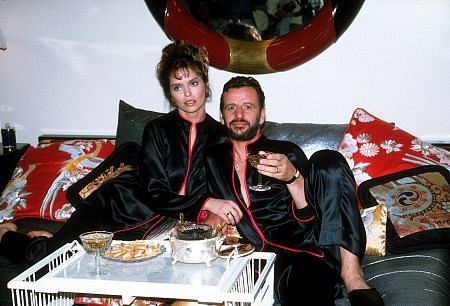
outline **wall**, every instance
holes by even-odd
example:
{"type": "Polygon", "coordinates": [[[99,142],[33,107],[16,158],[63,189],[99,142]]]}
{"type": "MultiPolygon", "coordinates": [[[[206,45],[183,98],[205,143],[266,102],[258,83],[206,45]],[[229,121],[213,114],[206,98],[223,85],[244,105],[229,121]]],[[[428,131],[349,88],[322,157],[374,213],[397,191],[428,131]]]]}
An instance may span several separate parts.
{"type": "MultiPolygon", "coordinates": [[[[0,51],[0,123],[12,122],[16,126],[18,142],[36,143],[37,136],[44,133],[83,134],[115,134],[119,98],[137,107],[161,111],[168,110],[154,72],[162,49],[169,41],[152,17],[143,0],[34,0],[0,0],[0,25],[8,45],[7,51],[0,51]]],[[[257,76],[267,95],[268,120],[290,122],[347,123],[355,107],[361,107],[386,120],[396,122],[398,126],[426,140],[450,140],[449,100],[450,94],[450,0],[367,0],[353,24],[333,46],[311,61],[288,72],[257,76]]],[[[218,119],[218,100],[223,83],[234,74],[211,68],[213,99],[207,107],[209,113],[218,119]]]]}

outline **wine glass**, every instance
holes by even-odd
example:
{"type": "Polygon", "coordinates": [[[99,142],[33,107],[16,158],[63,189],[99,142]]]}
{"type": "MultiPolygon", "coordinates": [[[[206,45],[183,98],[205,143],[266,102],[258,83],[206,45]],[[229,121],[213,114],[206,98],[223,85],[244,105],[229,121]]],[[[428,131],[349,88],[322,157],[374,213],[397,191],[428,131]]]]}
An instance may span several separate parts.
{"type": "MultiPolygon", "coordinates": [[[[250,154],[250,152],[247,156],[248,162],[249,160],[250,165],[256,168],[259,163],[260,159],[266,158],[270,153],[266,152],[267,153],[259,154],[260,153],[254,154],[250,154]]],[[[262,177],[261,173],[258,172],[258,180],[257,185],[250,185],[249,188],[250,189],[254,191],[267,191],[271,189],[272,188],[268,185],[262,183],[262,177]]]]}
{"type": "Polygon", "coordinates": [[[88,272],[89,275],[97,276],[107,274],[109,271],[105,268],[100,266],[100,254],[102,254],[110,247],[113,237],[113,233],[106,231],[93,231],[84,233],[79,236],[82,243],[84,247],[87,252],[93,252],[95,255],[95,266],[94,270],[88,272]]]}

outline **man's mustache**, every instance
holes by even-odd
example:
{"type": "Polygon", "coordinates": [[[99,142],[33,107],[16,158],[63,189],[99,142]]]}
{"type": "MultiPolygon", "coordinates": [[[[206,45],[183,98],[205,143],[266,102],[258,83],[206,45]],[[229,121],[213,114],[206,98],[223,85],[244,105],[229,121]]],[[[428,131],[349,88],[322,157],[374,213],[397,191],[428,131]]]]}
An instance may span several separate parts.
{"type": "Polygon", "coordinates": [[[245,123],[249,125],[250,125],[250,122],[246,121],[248,120],[240,119],[235,119],[231,121],[230,124],[237,123],[245,123]]]}

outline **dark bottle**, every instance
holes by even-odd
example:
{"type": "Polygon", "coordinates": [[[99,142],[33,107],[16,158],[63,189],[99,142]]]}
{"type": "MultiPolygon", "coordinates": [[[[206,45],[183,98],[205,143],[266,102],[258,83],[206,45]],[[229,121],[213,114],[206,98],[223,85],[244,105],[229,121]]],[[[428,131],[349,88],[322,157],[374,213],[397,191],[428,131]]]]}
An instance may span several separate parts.
{"type": "Polygon", "coordinates": [[[12,151],[16,149],[16,140],[15,129],[8,123],[6,123],[4,128],[1,129],[2,138],[3,150],[3,151],[8,152],[12,151]]]}

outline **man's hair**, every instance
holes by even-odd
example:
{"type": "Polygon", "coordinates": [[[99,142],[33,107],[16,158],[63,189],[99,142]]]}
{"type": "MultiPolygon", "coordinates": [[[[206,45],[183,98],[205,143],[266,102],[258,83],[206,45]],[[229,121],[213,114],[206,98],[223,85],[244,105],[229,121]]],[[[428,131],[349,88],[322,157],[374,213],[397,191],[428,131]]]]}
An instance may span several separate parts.
{"type": "Polygon", "coordinates": [[[222,92],[220,99],[220,109],[223,114],[224,102],[224,95],[229,89],[247,87],[251,87],[255,89],[257,94],[260,109],[265,108],[265,95],[258,81],[252,77],[238,76],[232,78],[224,84],[222,92]]]}
{"type": "Polygon", "coordinates": [[[228,22],[223,29],[221,33],[226,36],[231,38],[236,39],[247,41],[261,41],[262,39],[260,34],[258,30],[253,26],[243,22],[238,19],[236,19],[228,22]]]}
{"type": "Polygon", "coordinates": [[[175,77],[175,75],[180,69],[183,70],[191,69],[199,75],[205,83],[206,87],[206,99],[210,96],[209,80],[208,76],[209,62],[207,52],[205,49],[183,41],[175,41],[163,48],[161,58],[156,70],[157,74],[157,77],[162,88],[165,96],[172,106],[176,106],[173,103],[170,92],[170,77],[175,77]]]}

